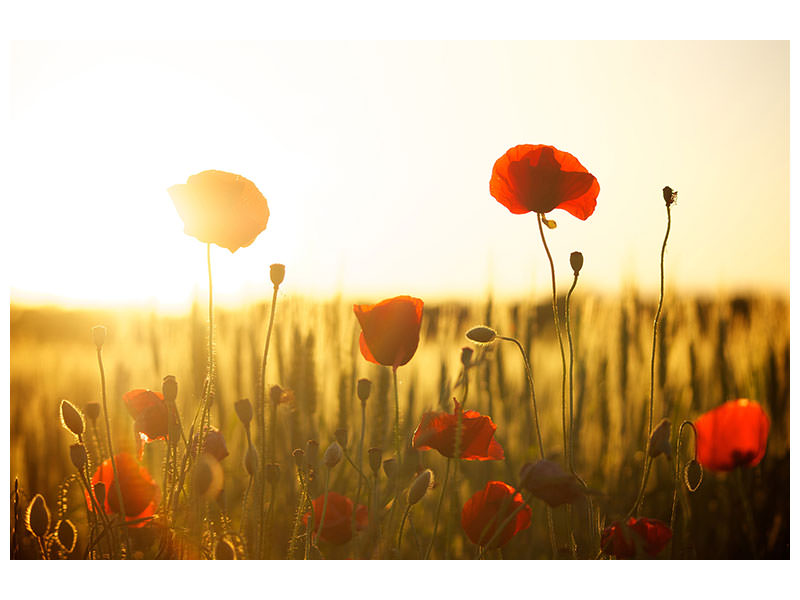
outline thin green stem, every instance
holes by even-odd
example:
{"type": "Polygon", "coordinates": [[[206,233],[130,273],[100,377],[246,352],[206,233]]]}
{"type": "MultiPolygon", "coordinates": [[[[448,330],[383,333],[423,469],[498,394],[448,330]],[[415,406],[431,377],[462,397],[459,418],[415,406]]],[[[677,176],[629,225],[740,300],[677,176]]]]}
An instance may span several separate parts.
{"type": "Polygon", "coordinates": [[[550,266],[553,296],[552,301],[554,320],[560,351],[562,366],[562,383],[561,387],[562,405],[562,421],[563,449],[565,460],[569,464],[567,436],[566,415],[566,364],[564,344],[561,333],[560,319],[558,314],[557,301],[557,294],[554,263],[546,241],[542,224],[543,216],[541,213],[537,213],[537,220],[542,242],[549,261],[550,266]]]}
{"type": "Polygon", "coordinates": [[[399,530],[397,541],[396,549],[397,553],[397,557],[399,558],[400,548],[401,550],[402,537],[405,524],[410,512],[412,505],[408,504],[404,512],[399,530]]]}
{"type": "MultiPolygon", "coordinates": [[[[357,456],[357,470],[359,474],[356,497],[354,507],[358,506],[360,502],[360,497],[362,486],[362,480],[364,479],[368,480],[362,471],[363,461],[363,449],[365,433],[365,423],[366,401],[361,401],[361,425],[360,438],[357,456]]],[[[356,518],[355,520],[356,510],[354,509],[351,516],[351,529],[355,534],[356,518]]],[[[353,538],[355,544],[355,535],[353,538]]]]}
{"type": "Polygon", "coordinates": [[[533,374],[529,359],[523,347],[519,341],[513,337],[499,336],[496,337],[501,340],[509,341],[515,344],[519,350],[522,356],[528,381],[531,401],[532,419],[535,424],[539,449],[541,459],[545,458],[542,435],[541,433],[535,394],[533,374]]]}
{"type": "Polygon", "coordinates": [[[400,414],[399,411],[399,394],[397,378],[397,367],[392,367],[393,382],[394,390],[395,417],[394,428],[394,437],[395,451],[397,455],[398,467],[398,474],[402,465],[401,447],[399,427],[400,414]]]}
{"type": "Polygon", "coordinates": [[[443,503],[443,499],[445,495],[446,488],[449,477],[451,464],[452,459],[448,458],[444,481],[443,480],[442,488],[437,506],[433,529],[430,542],[426,551],[424,559],[425,557],[426,561],[429,557],[435,541],[441,509],[443,503]]]}
{"type": "Polygon", "coordinates": [[[578,274],[576,273],[572,284],[567,294],[565,306],[565,317],[569,351],[569,467],[573,475],[584,483],[578,475],[574,465],[574,441],[575,437],[574,432],[574,350],[573,339],[571,330],[570,303],[571,297],[578,280],[578,274]]]}

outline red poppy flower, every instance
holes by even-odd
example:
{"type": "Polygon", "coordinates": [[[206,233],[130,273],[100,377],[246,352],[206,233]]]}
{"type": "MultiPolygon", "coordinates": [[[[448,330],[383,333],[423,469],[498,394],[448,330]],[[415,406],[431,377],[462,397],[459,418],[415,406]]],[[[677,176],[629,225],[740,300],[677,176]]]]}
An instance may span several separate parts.
{"type": "Polygon", "coordinates": [[[613,523],[603,531],[601,538],[601,548],[606,554],[615,556],[620,559],[625,559],[637,557],[643,553],[653,557],[657,556],[667,544],[672,537],[673,533],[669,526],[659,520],[647,518],[636,519],[631,517],[624,524],[618,521],[613,523]]]}
{"type": "Polygon", "coordinates": [[[427,412],[423,414],[421,422],[414,433],[412,446],[419,450],[437,449],[443,456],[454,458],[458,416],[460,412],[462,426],[459,458],[469,460],[503,460],[504,450],[493,436],[497,428],[490,417],[482,415],[475,411],[469,410],[462,412],[460,403],[454,399],[455,409],[453,414],[441,412],[427,412]]]}
{"type": "MultiPolygon", "coordinates": [[[[524,504],[522,496],[506,483],[498,481],[490,481],[483,490],[476,492],[463,506],[461,518],[462,527],[471,541],[475,544],[481,546],[488,544],[494,536],[497,529],[519,506],[524,504]]],[[[519,532],[529,527],[531,519],[531,509],[526,504],[505,527],[488,548],[495,548],[505,545],[519,532]]]]}
{"type": "Polygon", "coordinates": [[[695,422],[697,433],[697,460],[702,466],[714,471],[729,471],[740,466],[752,467],[758,464],[765,455],[770,422],[768,417],[759,404],[746,399],[738,399],[729,401],[699,417],[695,422]]]}
{"type": "MultiPolygon", "coordinates": [[[[120,484],[127,520],[136,520],[151,516],[155,513],[160,497],[160,490],[148,471],[135,460],[130,454],[122,453],[115,456],[116,465],[119,476],[120,484]]],[[[114,480],[114,474],[111,459],[106,459],[97,469],[91,480],[92,487],[99,482],[105,483],[106,494],[103,509],[107,514],[119,513],[119,503],[114,480]]],[[[85,493],[86,500],[90,509],[94,510],[89,495],[85,493]]],[[[146,522],[134,524],[138,528],[144,526],[146,522]]]]}
{"type": "MultiPolygon", "coordinates": [[[[327,493],[328,497],[327,509],[324,507],[325,495],[321,495],[313,501],[314,521],[314,534],[319,535],[319,539],[337,545],[345,544],[352,538],[351,519],[353,508],[353,503],[350,499],[333,491],[327,493]],[[323,510],[325,508],[325,519],[321,534],[319,528],[323,510]]],[[[359,504],[356,508],[355,519],[355,527],[358,532],[366,527],[368,519],[368,509],[364,506],[359,504]]],[[[310,511],[304,515],[303,522],[307,524],[311,514],[310,511]]]]}
{"type": "Polygon", "coordinates": [[[521,487],[531,491],[533,495],[543,500],[552,507],[574,502],[583,496],[583,488],[572,474],[565,472],[558,463],[544,459],[531,463],[525,463],[520,472],[521,487]]]}
{"type": "Polygon", "coordinates": [[[172,185],[168,190],[177,211],[184,223],[184,232],[205,243],[213,243],[235,252],[238,248],[249,246],[266,227],[269,216],[269,212],[266,199],[251,181],[239,175],[222,171],[210,170],[190,176],[185,184],[172,185]]]}
{"type": "Polygon", "coordinates": [[[565,210],[581,220],[586,220],[594,211],[600,188],[596,178],[572,155],[547,145],[519,145],[510,149],[494,163],[490,185],[490,194],[514,214],[523,214],[531,211],[544,214],[557,208],[565,210]]]}
{"type": "Polygon", "coordinates": [[[135,389],[123,394],[123,400],[127,406],[129,412],[135,421],[133,430],[139,434],[138,445],[139,458],[141,459],[144,444],[159,440],[165,440],[168,436],[168,411],[167,406],[161,393],[143,389],[135,389]]]}
{"type": "Polygon", "coordinates": [[[354,312],[362,328],[359,342],[362,356],[370,362],[396,368],[409,362],[416,351],[419,341],[423,304],[422,300],[408,296],[398,296],[373,305],[354,305],[354,312]]]}

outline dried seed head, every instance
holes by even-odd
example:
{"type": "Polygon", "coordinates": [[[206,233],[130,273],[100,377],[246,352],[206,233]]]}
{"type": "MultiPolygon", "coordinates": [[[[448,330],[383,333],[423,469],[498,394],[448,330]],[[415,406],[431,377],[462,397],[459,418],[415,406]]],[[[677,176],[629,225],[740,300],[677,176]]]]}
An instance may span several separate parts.
{"type": "Polygon", "coordinates": [[[497,336],[496,331],[486,326],[477,326],[470,329],[466,334],[467,338],[474,342],[484,344],[488,344],[494,341],[497,336]]]}
{"type": "Polygon", "coordinates": [[[379,448],[373,447],[368,449],[368,456],[370,467],[374,474],[377,475],[380,469],[382,461],[382,450],[379,448]]]}
{"type": "Polygon", "coordinates": [[[397,474],[398,469],[397,460],[394,458],[390,458],[383,461],[383,468],[384,472],[389,479],[393,479],[397,474]]]}
{"type": "Polygon", "coordinates": [[[92,332],[93,340],[95,344],[98,349],[102,348],[105,340],[107,331],[105,327],[101,325],[99,325],[92,328],[92,332]]]}
{"type": "Polygon", "coordinates": [[[672,190],[669,186],[665,186],[662,191],[664,200],[668,207],[675,203],[677,199],[677,191],[672,190]]]}
{"type": "Polygon", "coordinates": [[[305,464],[305,453],[303,449],[297,448],[292,453],[297,469],[302,469],[305,464]]]}
{"type": "Polygon", "coordinates": [[[162,392],[165,402],[170,403],[174,403],[177,397],[178,385],[176,378],[172,375],[168,375],[163,378],[162,385],[162,392]]]}
{"type": "Polygon", "coordinates": [[[75,526],[67,519],[59,521],[56,526],[56,539],[68,555],[74,550],[77,538],[77,532],[75,526]]]}
{"type": "Polygon", "coordinates": [[[101,481],[96,483],[93,487],[95,498],[98,504],[101,508],[104,506],[106,495],[106,485],[101,481]]]}
{"type": "Polygon", "coordinates": [[[258,454],[256,449],[254,445],[250,444],[244,458],[244,466],[249,476],[253,477],[257,471],[258,459],[258,454]]]}
{"type": "Polygon", "coordinates": [[[87,461],[87,453],[84,445],[80,443],[76,443],[71,445],[69,449],[70,453],[70,459],[75,468],[81,471],[84,467],[87,461]]]}
{"type": "Polygon", "coordinates": [[[245,427],[248,427],[253,417],[253,408],[249,399],[245,398],[235,401],[235,410],[239,419],[245,427]]]}
{"type": "Polygon", "coordinates": [[[192,490],[195,495],[207,500],[212,500],[217,497],[222,488],[223,480],[223,473],[222,468],[219,463],[213,456],[203,453],[197,460],[193,468],[192,477],[192,490]]]}
{"type": "Polygon", "coordinates": [[[343,456],[343,450],[338,442],[334,441],[326,450],[323,457],[323,461],[328,468],[332,468],[340,462],[343,456]]]}
{"type": "Polygon", "coordinates": [[[93,422],[99,417],[100,413],[100,404],[97,402],[90,402],[86,404],[85,412],[86,416],[93,422]]]}
{"type": "Polygon", "coordinates": [[[277,463],[271,463],[266,465],[266,474],[265,472],[266,481],[271,485],[275,485],[278,481],[280,477],[280,465],[277,463]]]}
{"type": "Polygon", "coordinates": [[[235,560],[235,551],[233,545],[227,539],[221,538],[216,543],[214,556],[215,560],[235,560]]]}
{"type": "Polygon", "coordinates": [[[283,389],[278,385],[274,385],[270,387],[269,394],[270,401],[273,405],[277,405],[280,403],[283,393],[283,389]]]}
{"type": "Polygon", "coordinates": [[[465,369],[472,365],[471,364],[471,360],[474,352],[471,347],[466,346],[462,347],[460,360],[465,369]]]}
{"type": "Polygon", "coordinates": [[[270,265],[270,279],[274,286],[277,287],[283,282],[285,275],[285,265],[277,263],[270,265]]]}
{"type": "Polygon", "coordinates": [[[663,418],[653,430],[650,437],[648,445],[648,454],[653,459],[663,453],[671,460],[671,455],[670,438],[671,424],[669,418],[663,418]]]}
{"type": "Polygon", "coordinates": [[[703,468],[696,460],[692,459],[685,465],[684,472],[684,482],[687,488],[691,492],[695,492],[699,487],[703,478],[703,468]]]}
{"type": "Polygon", "coordinates": [[[342,448],[346,448],[348,439],[348,430],[345,428],[340,428],[335,431],[334,435],[336,440],[342,448]]]}
{"type": "Polygon", "coordinates": [[[432,483],[433,474],[430,469],[427,469],[418,475],[408,490],[408,504],[413,505],[420,501],[424,496],[432,483]]]}
{"type": "Polygon", "coordinates": [[[83,418],[78,409],[67,400],[63,399],[61,403],[60,410],[62,423],[66,429],[67,429],[77,436],[82,436],[85,427],[83,418]]]}
{"type": "Polygon", "coordinates": [[[357,383],[357,395],[363,404],[369,397],[371,390],[371,381],[366,378],[360,378],[357,383]]]}
{"type": "Polygon", "coordinates": [[[26,516],[26,525],[29,531],[34,535],[41,538],[47,534],[50,524],[50,512],[42,495],[37,493],[27,507],[26,516]]]}
{"type": "Polygon", "coordinates": [[[584,258],[581,252],[575,251],[570,254],[570,264],[574,272],[574,275],[577,276],[581,270],[584,262],[584,258]]]}
{"type": "Polygon", "coordinates": [[[306,458],[306,464],[309,465],[314,466],[318,463],[319,445],[318,441],[311,439],[313,440],[308,440],[305,452],[306,458]]]}

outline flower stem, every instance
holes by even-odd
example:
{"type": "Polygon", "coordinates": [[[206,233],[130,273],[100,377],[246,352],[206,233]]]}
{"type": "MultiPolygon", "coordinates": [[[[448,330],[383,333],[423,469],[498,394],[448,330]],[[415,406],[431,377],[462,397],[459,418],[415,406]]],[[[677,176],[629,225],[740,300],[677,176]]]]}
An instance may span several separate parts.
{"type": "Polygon", "coordinates": [[[448,458],[444,481],[443,482],[435,517],[431,539],[424,557],[426,561],[429,557],[435,541],[441,509],[450,472],[451,462],[453,459],[448,458]]]}
{"type": "Polygon", "coordinates": [[[756,527],[752,507],[747,494],[744,488],[742,473],[743,467],[735,467],[733,477],[745,514],[746,532],[751,552],[753,558],[759,558],[756,537],[756,527]]]}
{"type": "Polygon", "coordinates": [[[536,402],[533,375],[529,359],[523,347],[519,341],[513,337],[499,336],[496,337],[501,340],[509,341],[515,344],[519,350],[522,356],[528,381],[531,401],[532,420],[535,424],[539,449],[541,459],[545,458],[543,443],[536,402]]]}
{"type": "Polygon", "coordinates": [[[326,475],[324,489],[324,497],[323,508],[320,519],[320,524],[317,530],[317,544],[322,534],[327,510],[328,502],[328,493],[330,477],[331,468],[326,466],[326,475]]]}
{"type": "Polygon", "coordinates": [[[397,367],[392,367],[393,382],[394,390],[395,417],[394,428],[394,437],[395,451],[397,455],[398,467],[398,474],[402,465],[401,447],[399,427],[399,420],[400,416],[399,409],[399,395],[397,377],[397,367]]]}
{"type": "Polygon", "coordinates": [[[402,540],[402,537],[405,524],[410,512],[412,505],[408,504],[402,518],[398,536],[396,548],[397,556],[399,559],[402,540]]]}

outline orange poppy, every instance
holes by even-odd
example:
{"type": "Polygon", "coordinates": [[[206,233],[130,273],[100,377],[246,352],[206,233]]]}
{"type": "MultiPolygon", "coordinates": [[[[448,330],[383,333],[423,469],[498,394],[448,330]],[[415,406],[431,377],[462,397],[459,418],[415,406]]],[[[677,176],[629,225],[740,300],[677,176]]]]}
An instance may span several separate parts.
{"type": "Polygon", "coordinates": [[[409,362],[418,348],[423,307],[423,300],[408,296],[399,296],[394,298],[384,300],[374,305],[354,305],[354,312],[362,328],[359,343],[362,356],[370,362],[396,368],[409,362]]]}
{"type": "MultiPolygon", "coordinates": [[[[135,520],[149,517],[155,514],[160,498],[160,490],[146,468],[142,467],[129,453],[119,453],[115,458],[127,520],[135,520]]],[[[114,475],[112,462],[110,458],[104,461],[97,469],[91,480],[92,488],[100,481],[105,485],[106,493],[103,509],[107,514],[119,513],[119,504],[118,497],[114,483],[114,475]]],[[[90,509],[94,510],[89,494],[85,492],[85,497],[90,509]]],[[[143,526],[148,522],[134,524],[135,528],[143,526]]]]}
{"type": "Polygon", "coordinates": [[[455,409],[453,414],[441,412],[427,412],[423,414],[422,419],[413,436],[412,446],[419,450],[437,449],[444,457],[454,458],[455,453],[456,431],[459,413],[461,413],[461,434],[459,458],[467,460],[501,460],[505,457],[503,449],[494,437],[497,428],[491,418],[472,410],[462,411],[460,403],[454,399],[455,409]]]}
{"type": "Polygon", "coordinates": [[[739,466],[750,467],[757,465],[765,455],[770,422],[769,418],[759,404],[746,399],[738,399],[729,401],[699,417],[695,422],[697,434],[697,460],[704,467],[714,471],[729,471],[739,466]]]}
{"type": "Polygon", "coordinates": [[[552,507],[574,502],[584,495],[582,487],[574,476],[570,473],[565,472],[559,464],[549,460],[544,459],[531,463],[525,463],[520,472],[521,487],[531,491],[533,495],[543,500],[552,507]]]}
{"type": "MultiPolygon", "coordinates": [[[[351,518],[353,511],[353,502],[347,497],[331,491],[327,493],[328,499],[327,507],[324,506],[325,500],[325,494],[313,500],[314,522],[314,534],[319,536],[321,540],[337,545],[345,544],[352,539],[351,518]],[[323,510],[325,510],[325,519],[321,534],[319,528],[323,510]]],[[[355,527],[357,531],[365,529],[368,522],[368,509],[363,505],[356,506],[355,521],[355,527]]],[[[311,512],[304,514],[303,522],[307,525],[311,512]]]]}
{"type": "MultiPolygon", "coordinates": [[[[461,517],[461,524],[469,539],[475,544],[481,546],[488,544],[494,536],[497,529],[519,506],[524,505],[522,496],[506,483],[499,481],[489,481],[484,489],[477,492],[464,504],[461,517]]],[[[505,545],[520,531],[530,526],[532,510],[526,504],[505,527],[489,547],[496,548],[505,545]]]]}
{"type": "Polygon", "coordinates": [[[490,194],[514,214],[523,214],[531,211],[544,214],[558,207],[585,221],[594,211],[600,188],[596,178],[572,155],[547,145],[526,145],[514,146],[495,162],[490,182],[490,194]]]}
{"type": "Polygon", "coordinates": [[[643,517],[638,519],[631,517],[624,523],[617,521],[603,531],[601,538],[601,548],[606,554],[615,556],[619,559],[635,558],[643,553],[655,558],[663,549],[672,537],[673,533],[668,525],[658,520],[643,517]]]}
{"type": "Polygon", "coordinates": [[[177,211],[184,223],[184,232],[205,243],[213,243],[235,252],[239,247],[248,247],[266,227],[269,216],[269,212],[266,199],[251,181],[239,175],[215,170],[207,170],[189,177],[186,184],[173,185],[168,190],[177,211]]]}

